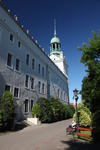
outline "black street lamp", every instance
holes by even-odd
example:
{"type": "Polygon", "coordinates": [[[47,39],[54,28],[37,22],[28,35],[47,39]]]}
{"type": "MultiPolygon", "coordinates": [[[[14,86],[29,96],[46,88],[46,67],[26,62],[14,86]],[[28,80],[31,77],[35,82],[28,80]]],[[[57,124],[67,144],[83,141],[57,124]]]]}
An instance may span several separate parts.
{"type": "Polygon", "coordinates": [[[78,96],[78,92],[79,92],[75,87],[75,90],[73,90],[75,102],[76,115],[76,126],[78,130],[78,115],[77,106],[78,96]]]}

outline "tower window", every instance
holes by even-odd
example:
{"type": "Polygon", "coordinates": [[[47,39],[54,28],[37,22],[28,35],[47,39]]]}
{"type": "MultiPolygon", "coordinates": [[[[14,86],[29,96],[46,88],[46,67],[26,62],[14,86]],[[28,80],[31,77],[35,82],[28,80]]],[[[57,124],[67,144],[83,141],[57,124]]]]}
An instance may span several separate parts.
{"type": "Polygon", "coordinates": [[[12,55],[8,53],[7,65],[11,67],[12,57],[12,55]]]}
{"type": "Polygon", "coordinates": [[[29,65],[29,54],[27,54],[26,57],[26,64],[29,65]]]}
{"type": "Polygon", "coordinates": [[[58,48],[58,43],[57,45],[57,50],[58,48]]]}
{"type": "Polygon", "coordinates": [[[53,49],[55,49],[55,44],[53,44],[53,49]]]}

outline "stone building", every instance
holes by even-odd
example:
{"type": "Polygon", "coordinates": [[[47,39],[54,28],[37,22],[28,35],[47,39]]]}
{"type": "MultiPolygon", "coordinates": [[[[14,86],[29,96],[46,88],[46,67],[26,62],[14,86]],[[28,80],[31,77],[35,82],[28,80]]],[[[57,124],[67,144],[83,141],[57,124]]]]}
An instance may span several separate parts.
{"type": "Polygon", "coordinates": [[[55,33],[51,41],[50,59],[43,49],[41,49],[38,43],[30,36],[29,31],[24,29],[23,25],[19,24],[17,16],[12,16],[10,10],[7,10],[4,5],[0,2],[0,97],[1,97],[4,91],[7,90],[11,91],[14,97],[14,101],[16,108],[17,119],[22,119],[27,117],[31,115],[31,111],[32,107],[37,99],[40,97],[44,97],[49,99],[51,97],[59,98],[63,103],[69,103],[68,77],[67,72],[67,65],[60,46],[60,42],[59,38],[57,38],[55,33]]]}

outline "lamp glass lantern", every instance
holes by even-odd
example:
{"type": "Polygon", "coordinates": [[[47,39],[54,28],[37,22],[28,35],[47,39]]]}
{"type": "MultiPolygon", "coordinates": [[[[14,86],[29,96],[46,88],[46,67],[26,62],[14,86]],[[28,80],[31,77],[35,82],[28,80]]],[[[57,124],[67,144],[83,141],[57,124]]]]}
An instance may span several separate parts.
{"type": "Polygon", "coordinates": [[[75,98],[78,96],[78,91],[75,87],[75,90],[73,90],[75,98]]]}

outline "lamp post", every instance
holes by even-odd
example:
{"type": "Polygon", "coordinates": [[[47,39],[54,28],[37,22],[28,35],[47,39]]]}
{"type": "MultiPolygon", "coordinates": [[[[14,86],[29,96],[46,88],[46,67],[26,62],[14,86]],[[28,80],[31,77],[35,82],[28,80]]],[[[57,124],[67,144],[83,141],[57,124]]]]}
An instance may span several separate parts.
{"type": "Polygon", "coordinates": [[[78,130],[78,116],[77,105],[78,97],[78,93],[79,91],[75,88],[73,91],[74,95],[75,103],[76,117],[76,127],[78,130]]]}

